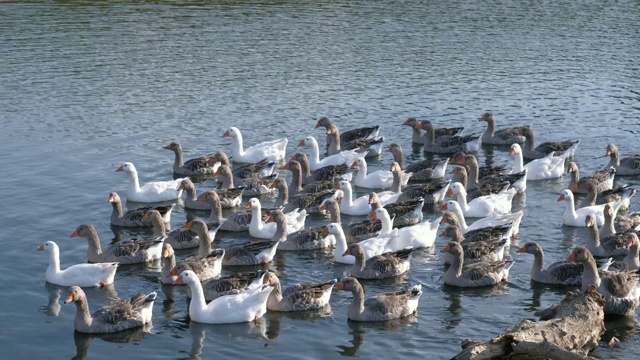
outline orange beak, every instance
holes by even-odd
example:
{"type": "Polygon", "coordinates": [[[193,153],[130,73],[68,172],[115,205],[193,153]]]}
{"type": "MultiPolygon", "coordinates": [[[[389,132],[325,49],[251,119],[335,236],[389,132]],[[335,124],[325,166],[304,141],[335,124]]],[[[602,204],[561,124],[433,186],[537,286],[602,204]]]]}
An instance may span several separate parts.
{"type": "Polygon", "coordinates": [[[562,194],[558,197],[557,201],[565,200],[565,198],[564,194],[562,194]]]}
{"type": "MultiPolygon", "coordinates": [[[[178,276],[174,282],[176,284],[182,284],[184,283],[183,280],[182,276],[178,276]]],[[[170,276],[174,276],[176,275],[172,275],[170,276]]]]}
{"type": "Polygon", "coordinates": [[[199,201],[205,201],[206,199],[206,193],[199,195],[197,199],[199,201]]]}
{"type": "Polygon", "coordinates": [[[516,251],[519,253],[525,253],[527,248],[525,247],[527,246],[523,246],[516,251]]]}
{"type": "Polygon", "coordinates": [[[117,168],[116,172],[120,172],[124,171],[122,164],[121,166],[117,168]]]}
{"type": "Polygon", "coordinates": [[[69,292],[66,297],[65,300],[65,304],[73,301],[73,297],[72,293],[69,292]]]}
{"type": "Polygon", "coordinates": [[[274,182],[273,181],[269,187],[270,188],[277,188],[277,185],[275,181],[274,182]]]}
{"type": "Polygon", "coordinates": [[[447,204],[443,204],[441,207],[441,211],[448,211],[448,206],[447,204]]]}
{"type": "Polygon", "coordinates": [[[108,201],[110,203],[116,202],[115,201],[115,197],[112,195],[110,195],[108,201]]]}
{"type": "Polygon", "coordinates": [[[245,205],[245,209],[251,209],[252,207],[251,202],[248,202],[246,206],[245,205]]]}
{"type": "Polygon", "coordinates": [[[354,161],[351,166],[354,167],[358,167],[358,165],[357,161],[354,161]]]}
{"type": "Polygon", "coordinates": [[[371,220],[372,219],[376,219],[377,217],[376,213],[374,212],[372,212],[366,217],[371,220]]]}
{"type": "Polygon", "coordinates": [[[142,218],[143,222],[145,220],[149,220],[149,217],[147,213],[145,213],[142,218]]]}
{"type": "Polygon", "coordinates": [[[316,128],[316,129],[322,126],[320,122],[321,121],[318,121],[314,128],[316,128]]]}
{"type": "Polygon", "coordinates": [[[350,255],[352,254],[350,249],[348,247],[346,250],[342,255],[343,256],[350,255]]]}
{"type": "Polygon", "coordinates": [[[335,288],[339,290],[344,290],[344,283],[342,282],[338,282],[337,284],[336,282],[335,288]]]}
{"type": "Polygon", "coordinates": [[[304,140],[300,140],[300,143],[299,141],[298,146],[304,146],[306,145],[304,140]]]}
{"type": "Polygon", "coordinates": [[[274,216],[273,215],[269,215],[266,220],[265,223],[268,223],[276,221],[274,220],[274,216]]]}
{"type": "Polygon", "coordinates": [[[340,184],[338,183],[337,182],[334,186],[335,189],[340,189],[340,184]]]}
{"type": "Polygon", "coordinates": [[[515,150],[512,148],[510,148],[509,153],[510,155],[514,155],[515,154],[515,150]]]}
{"type": "Polygon", "coordinates": [[[37,249],[37,251],[44,251],[44,245],[40,245],[37,249]]]}
{"type": "Polygon", "coordinates": [[[177,276],[177,272],[175,268],[175,267],[170,271],[169,275],[172,276],[177,276]]]}
{"type": "Polygon", "coordinates": [[[190,221],[181,226],[182,228],[187,229],[191,229],[192,227],[192,221],[190,221]]]}
{"type": "Polygon", "coordinates": [[[78,230],[75,230],[70,236],[70,238],[78,237],[79,235],[78,230]]]}
{"type": "Polygon", "coordinates": [[[223,135],[223,137],[229,137],[230,135],[230,133],[228,129],[223,135]]]}
{"type": "Polygon", "coordinates": [[[446,252],[450,251],[451,247],[451,246],[452,245],[448,244],[440,251],[442,252],[446,252]]]}
{"type": "Polygon", "coordinates": [[[162,148],[167,149],[171,149],[174,147],[172,146],[174,145],[170,144],[162,148]]]}
{"type": "MultiPolygon", "coordinates": [[[[444,216],[443,216],[440,221],[439,224],[443,224],[446,223],[446,220],[444,216]]],[[[444,206],[446,206],[445,204],[444,206]]]]}
{"type": "Polygon", "coordinates": [[[566,262],[574,262],[576,260],[576,256],[575,252],[572,252],[568,258],[567,257],[566,262]]]}
{"type": "Polygon", "coordinates": [[[269,278],[265,276],[265,278],[263,280],[263,285],[269,285],[271,284],[269,278]]]}
{"type": "Polygon", "coordinates": [[[323,228],[322,233],[323,236],[325,236],[329,234],[329,230],[328,227],[324,227],[326,228],[323,228]]]}
{"type": "Polygon", "coordinates": [[[442,236],[448,236],[449,234],[447,229],[446,229],[439,235],[442,236]]]}
{"type": "Polygon", "coordinates": [[[449,188],[446,193],[446,196],[453,196],[453,192],[452,189],[449,188]]]}

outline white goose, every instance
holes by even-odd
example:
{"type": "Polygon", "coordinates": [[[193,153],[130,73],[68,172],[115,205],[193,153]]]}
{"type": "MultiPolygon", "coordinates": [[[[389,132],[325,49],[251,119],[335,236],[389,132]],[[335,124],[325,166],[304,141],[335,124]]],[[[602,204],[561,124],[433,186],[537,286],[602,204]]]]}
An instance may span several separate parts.
{"type": "Polygon", "coordinates": [[[228,295],[217,298],[207,304],[204,295],[201,283],[195,273],[189,270],[184,270],[176,280],[176,284],[184,283],[190,287],[192,294],[192,299],[189,305],[189,315],[191,320],[202,323],[214,324],[239,323],[259,320],[266,312],[266,301],[273,288],[269,286],[259,286],[251,288],[234,295],[228,295]]]}
{"type": "Polygon", "coordinates": [[[424,221],[418,224],[400,228],[392,229],[392,221],[386,208],[378,208],[369,215],[369,219],[381,219],[382,228],[379,237],[388,236],[397,237],[396,242],[397,247],[402,248],[413,247],[414,249],[433,246],[437,235],[437,231],[442,217],[437,218],[432,221],[424,221]]]}
{"type": "Polygon", "coordinates": [[[513,188],[507,190],[503,190],[497,194],[492,194],[478,197],[467,203],[467,193],[463,185],[457,182],[451,184],[447,192],[447,196],[452,196],[460,205],[465,217],[483,217],[502,214],[508,214],[511,212],[512,200],[517,190],[513,188]]]}
{"type": "Polygon", "coordinates": [[[337,154],[326,157],[321,160],[319,158],[319,147],[315,137],[309,136],[299,142],[298,146],[302,146],[311,150],[311,154],[308,158],[311,171],[314,171],[323,167],[331,165],[351,164],[359,154],[354,150],[343,151],[337,154]]]}
{"type": "MultiPolygon", "coordinates": [[[[386,252],[391,252],[403,249],[400,241],[397,241],[398,237],[395,237],[387,235],[372,238],[359,242],[365,254],[365,260],[373,256],[382,254],[386,252]]],[[[348,247],[342,226],[338,223],[329,223],[323,230],[323,236],[326,236],[330,234],[334,235],[336,242],[334,253],[334,261],[340,263],[353,265],[356,261],[354,255],[344,255],[348,247]]]]}
{"type": "MultiPolygon", "coordinates": [[[[391,170],[380,170],[369,173],[366,160],[363,156],[358,156],[351,166],[358,167],[358,171],[356,175],[353,179],[353,183],[357,186],[365,188],[382,189],[389,189],[392,185],[394,176],[391,170]]],[[[407,185],[412,173],[407,173],[401,169],[401,185],[407,185]]]]}
{"type": "MultiPolygon", "coordinates": [[[[276,233],[277,227],[275,223],[264,223],[262,219],[261,202],[256,198],[251,198],[248,202],[245,208],[250,209],[252,214],[251,221],[249,225],[249,234],[253,237],[264,239],[272,239],[273,235],[276,233]]],[[[292,233],[304,228],[306,220],[307,214],[306,210],[298,211],[297,209],[285,214],[288,226],[287,229],[287,233],[292,233]]]]}
{"type": "Polygon", "coordinates": [[[243,147],[243,138],[239,129],[235,127],[231,127],[224,133],[223,137],[230,137],[234,140],[231,149],[232,157],[234,162],[245,163],[257,163],[266,158],[267,159],[276,162],[281,162],[284,160],[286,149],[288,142],[288,138],[283,138],[275,140],[262,142],[249,147],[245,149],[243,147]]]}
{"type": "Polygon", "coordinates": [[[515,157],[515,165],[511,173],[518,173],[524,171],[526,168],[527,180],[538,180],[553,179],[562,177],[564,170],[564,165],[565,159],[575,152],[575,147],[576,149],[579,143],[575,143],[571,148],[559,156],[554,156],[553,152],[542,158],[533,160],[525,165],[524,165],[523,160],[522,149],[519,144],[513,144],[510,149],[509,154],[515,157]]]}
{"type": "Polygon", "coordinates": [[[511,214],[497,215],[493,215],[481,218],[475,221],[471,225],[467,225],[462,209],[457,201],[453,200],[450,200],[441,206],[441,211],[449,211],[457,218],[449,220],[450,214],[444,214],[442,222],[458,222],[451,225],[459,225],[463,233],[466,234],[469,232],[487,227],[502,225],[512,224],[510,237],[517,237],[519,231],[519,227],[524,213],[522,210],[511,214]]]}
{"type": "Polygon", "coordinates": [[[79,286],[84,287],[103,286],[108,285],[113,283],[116,270],[118,266],[118,262],[108,263],[100,263],[90,264],[86,263],[73,265],[68,267],[64,270],[60,269],[59,247],[52,241],[48,241],[38,247],[37,251],[43,251],[49,254],[49,265],[45,274],[46,281],[53,284],[64,286],[79,286]]]}
{"type": "Polygon", "coordinates": [[[597,226],[602,226],[604,223],[604,209],[605,205],[598,205],[585,207],[575,210],[574,196],[571,190],[565,189],[558,198],[557,201],[565,200],[565,210],[562,217],[563,224],[568,226],[579,227],[586,227],[585,223],[586,215],[593,214],[596,220],[597,226]]]}
{"type": "MultiPolygon", "coordinates": [[[[347,181],[342,180],[335,184],[335,188],[342,192],[343,194],[342,202],[340,204],[340,212],[347,215],[351,215],[355,216],[362,215],[368,215],[372,209],[369,203],[369,196],[367,195],[359,197],[360,198],[353,199],[353,194],[351,184],[347,181]]],[[[340,197],[340,193],[338,191],[336,196],[340,197]]]]}
{"type": "Polygon", "coordinates": [[[180,184],[185,178],[181,178],[174,180],[167,181],[149,182],[145,184],[141,187],[139,183],[138,173],[134,165],[129,162],[124,162],[115,172],[125,172],[129,177],[129,183],[126,194],[129,201],[140,202],[158,202],[176,200],[181,196],[183,190],[177,190],[180,184]]]}

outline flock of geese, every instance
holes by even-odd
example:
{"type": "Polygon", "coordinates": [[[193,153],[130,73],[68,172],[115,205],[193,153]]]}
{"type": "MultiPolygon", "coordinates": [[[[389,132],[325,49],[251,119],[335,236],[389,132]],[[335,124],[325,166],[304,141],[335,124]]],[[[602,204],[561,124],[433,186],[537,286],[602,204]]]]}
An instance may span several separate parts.
{"type": "Polygon", "coordinates": [[[185,161],[181,145],[173,142],[165,147],[175,153],[173,172],[183,178],[140,184],[135,166],[127,161],[115,170],[128,176],[126,200],[141,203],[182,202],[186,209],[210,211],[209,218],[195,219],[170,232],[167,228],[174,205],[143,207],[124,211],[120,196],[114,191],[108,196],[113,209],[110,221],[113,227],[153,229],[150,238],[120,241],[103,247],[93,225],[81,224],[70,236],[88,239],[88,262],[61,269],[58,244],[50,240],[37,249],[49,253],[49,265],[44,276],[49,283],[70,287],[65,300],[76,304],[75,330],[87,333],[109,333],[149,324],[156,293],[138,294],[128,300],[120,300],[91,313],[83,287],[110,285],[119,266],[161,260],[161,283],[168,285],[187,284],[190,320],[212,324],[258,321],[267,311],[304,311],[318,309],[328,305],[333,289],[350,291],[354,297],[347,310],[348,318],[357,321],[384,321],[415,314],[422,291],[420,283],[410,288],[366,298],[359,279],[383,279],[409,273],[412,250],[433,246],[438,234],[450,240],[441,250],[447,269],[443,277],[444,284],[460,287],[490,286],[507,280],[514,262],[504,259],[512,237],[517,239],[523,211],[511,212],[513,196],[525,192],[528,181],[558,178],[569,172],[571,184],[558,198],[565,206],[563,225],[590,228],[585,245],[576,247],[568,258],[545,267],[543,247],[531,241],[516,251],[535,256],[531,279],[546,284],[587,287],[592,284],[606,297],[605,313],[630,314],[640,305],[640,290],[638,286],[640,213],[628,213],[629,202],[636,190],[629,186],[613,187],[614,176],[640,175],[640,154],[622,157],[614,143],[606,147],[609,163],[591,176],[580,176],[577,164],[571,161],[580,141],[546,142],[536,146],[532,129],[527,126],[497,129],[495,116],[489,111],[479,119],[488,125],[482,136],[460,135],[464,128],[436,128],[430,121],[411,118],[402,124],[412,128],[412,142],[422,146],[425,153],[440,155],[435,159],[406,164],[401,145],[393,143],[385,147],[395,158],[388,170],[368,171],[367,158],[380,156],[384,144],[377,125],[342,132],[329,118],[320,118],[315,127],[326,129],[326,155],[322,157],[319,143],[312,135],[298,141],[301,150],[286,160],[287,138],[267,141],[245,148],[240,130],[232,126],[222,135],[232,140],[229,158],[223,151],[185,161]],[[352,265],[348,277],[283,287],[276,273],[262,270],[278,251],[301,251],[332,248],[334,262],[352,265]],[[513,166],[480,167],[476,154],[481,143],[507,149],[514,159],[513,166]],[[213,248],[218,231],[249,233],[245,244],[213,248]],[[193,180],[215,177],[220,186],[197,195],[193,180]],[[330,218],[325,227],[306,227],[306,217],[319,215],[330,218]],[[221,278],[222,267],[255,266],[255,271],[238,272],[221,278]],[[277,195],[274,208],[262,209],[260,195],[277,195]],[[176,258],[175,249],[195,249],[190,256],[176,258]],[[359,216],[361,221],[343,224],[340,215],[359,216]],[[437,218],[424,219],[426,207],[435,207],[437,218]],[[369,195],[354,197],[354,188],[371,190],[369,195]],[[452,178],[445,179],[447,166],[453,165],[452,178]],[[599,268],[596,258],[608,258],[599,268]],[[291,172],[289,183],[281,174],[291,172]]]}

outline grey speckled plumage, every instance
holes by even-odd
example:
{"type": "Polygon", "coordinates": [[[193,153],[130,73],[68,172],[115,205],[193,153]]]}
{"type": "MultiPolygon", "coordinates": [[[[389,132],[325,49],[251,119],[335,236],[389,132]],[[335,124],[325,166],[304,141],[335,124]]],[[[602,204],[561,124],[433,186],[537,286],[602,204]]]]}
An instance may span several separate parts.
{"type": "Polygon", "coordinates": [[[588,236],[584,246],[590,251],[593,256],[600,257],[625,256],[629,253],[624,239],[625,235],[621,233],[611,234],[604,238],[600,238],[598,226],[594,216],[590,214],[585,217],[585,223],[588,229],[588,236]]]}
{"type": "Polygon", "coordinates": [[[585,177],[580,177],[580,171],[578,166],[575,162],[571,161],[567,168],[567,173],[571,174],[571,178],[569,184],[569,189],[576,194],[584,194],[588,193],[590,188],[594,186],[594,190],[598,193],[606,190],[611,189],[616,171],[613,167],[594,172],[593,175],[585,177]]]}
{"type": "Polygon", "coordinates": [[[93,263],[106,262],[117,262],[122,265],[129,264],[143,263],[155,260],[160,259],[163,238],[143,239],[132,239],[117,243],[111,244],[104,249],[102,249],[98,235],[93,225],[87,224],[83,224],[78,227],[70,237],[83,237],[87,239],[88,243],[88,261],[93,263]]]}
{"type": "Polygon", "coordinates": [[[618,149],[615,144],[612,143],[607,145],[606,155],[610,156],[610,160],[607,167],[614,167],[616,170],[618,175],[624,176],[635,175],[640,175],[640,154],[633,154],[623,158],[620,158],[620,154],[618,149]]]}
{"type": "MultiPolygon", "coordinates": [[[[187,195],[184,200],[184,207],[189,209],[200,210],[211,210],[210,204],[206,201],[205,192],[199,196],[197,195],[195,186],[190,179],[184,179],[181,183],[178,189],[181,190],[185,190],[187,195]]],[[[245,187],[234,188],[232,184],[231,187],[219,189],[210,189],[217,193],[222,207],[226,209],[239,206],[242,200],[242,197],[245,187]]]]}
{"type": "Polygon", "coordinates": [[[248,231],[252,216],[252,212],[245,209],[238,210],[228,215],[227,218],[222,217],[222,208],[219,197],[216,191],[211,190],[204,195],[206,199],[209,203],[211,208],[211,212],[208,222],[220,222],[221,224],[218,230],[222,231],[239,232],[248,231]]]}
{"type": "Polygon", "coordinates": [[[449,158],[429,160],[428,159],[417,161],[405,166],[404,163],[404,157],[402,148],[399,144],[393,143],[386,149],[392,154],[394,159],[406,173],[412,173],[412,174],[408,181],[427,181],[436,179],[441,180],[444,178],[449,158]]]}
{"type": "Polygon", "coordinates": [[[183,158],[183,152],[181,144],[173,142],[163,148],[171,150],[175,153],[175,158],[173,166],[173,173],[183,176],[204,176],[213,174],[216,170],[216,161],[210,156],[204,156],[188,160],[185,162],[183,158]]]}
{"type": "MultiPolygon", "coordinates": [[[[248,286],[258,281],[261,286],[262,282],[261,278],[265,275],[265,271],[250,271],[248,272],[242,272],[220,278],[221,279],[213,279],[202,282],[203,293],[206,301],[211,301],[221,296],[238,294],[248,288],[248,286]]],[[[188,292],[188,296],[190,297],[190,292],[188,292]]]]}
{"type": "Polygon", "coordinates": [[[222,265],[225,266],[236,266],[245,265],[249,266],[265,264],[271,261],[277,249],[279,242],[263,241],[253,241],[251,242],[225,248],[225,256],[222,265]]]}
{"type": "MultiPolygon", "coordinates": [[[[266,158],[254,164],[250,164],[238,165],[232,168],[232,171],[234,182],[240,183],[242,179],[256,178],[260,178],[271,175],[275,167],[275,162],[269,160],[266,158]]],[[[213,154],[213,160],[218,161],[222,164],[220,165],[225,165],[231,168],[231,163],[228,157],[224,151],[219,151],[213,154]]]]}
{"type": "Polygon", "coordinates": [[[513,266],[514,262],[510,261],[478,262],[473,264],[465,265],[463,260],[464,252],[460,244],[453,242],[449,242],[442,250],[442,252],[449,252],[453,257],[451,266],[446,271],[444,275],[444,283],[448,285],[460,287],[472,287],[491,286],[507,280],[510,268],[513,266]]]}
{"type": "Polygon", "coordinates": [[[526,127],[519,130],[519,134],[525,137],[526,141],[522,147],[522,154],[524,159],[537,159],[544,158],[552,152],[554,152],[555,156],[559,156],[574,145],[580,141],[567,140],[560,142],[545,142],[539,145],[534,148],[535,141],[533,131],[531,128],[526,127]]]}
{"type": "MultiPolygon", "coordinates": [[[[490,233],[490,231],[486,231],[477,234],[475,241],[467,241],[459,227],[450,225],[442,232],[441,236],[447,237],[452,241],[461,244],[464,255],[463,260],[463,264],[470,264],[480,262],[490,262],[503,260],[505,249],[508,244],[500,229],[500,234],[495,235],[490,233]]],[[[454,255],[446,252],[445,257],[445,264],[452,264],[454,255]]],[[[484,228],[483,230],[488,230],[488,228],[484,228]]]]}
{"type": "Polygon", "coordinates": [[[307,228],[291,233],[287,233],[287,224],[285,214],[279,209],[270,210],[266,223],[272,222],[276,223],[276,231],[272,239],[273,242],[279,241],[278,249],[282,251],[291,251],[312,250],[323,249],[335,244],[335,238],[331,235],[324,236],[323,231],[324,227],[307,228]]]}
{"type": "Polygon", "coordinates": [[[406,186],[402,189],[402,193],[395,202],[402,202],[419,198],[423,198],[424,203],[431,204],[437,202],[438,198],[444,199],[444,196],[449,186],[450,182],[448,181],[441,181],[433,180],[435,181],[424,183],[418,183],[406,186]]]}
{"type": "Polygon", "coordinates": [[[393,277],[401,275],[409,271],[410,267],[410,258],[413,248],[408,248],[393,252],[388,252],[365,259],[365,255],[361,246],[357,243],[353,243],[348,245],[347,249],[342,256],[351,255],[355,256],[355,263],[349,271],[350,276],[361,279],[380,279],[393,277]]]}
{"type": "Polygon", "coordinates": [[[364,295],[364,290],[358,280],[352,277],[346,277],[336,284],[336,289],[340,290],[351,291],[353,295],[353,299],[347,310],[348,319],[355,321],[384,321],[401,318],[407,316],[416,314],[419,299],[422,294],[421,285],[415,285],[410,289],[394,292],[386,292],[365,300],[364,295]]]}
{"type": "Polygon", "coordinates": [[[436,137],[434,128],[432,123],[428,120],[424,120],[420,123],[420,127],[426,131],[426,134],[424,138],[424,152],[442,154],[452,154],[461,151],[467,152],[472,151],[477,151],[479,144],[479,136],[469,135],[464,136],[436,137]]]}
{"type": "Polygon", "coordinates": [[[316,310],[326,306],[329,302],[332,290],[337,281],[335,279],[319,283],[306,283],[293,285],[283,290],[279,278],[272,272],[268,271],[264,279],[264,284],[274,287],[274,289],[269,296],[267,300],[267,309],[271,311],[301,311],[316,310]]]}
{"type": "Polygon", "coordinates": [[[519,135],[519,130],[526,126],[506,128],[498,130],[496,130],[496,120],[495,115],[491,112],[487,112],[480,117],[479,121],[483,121],[487,122],[487,129],[482,135],[481,139],[484,144],[499,145],[511,145],[514,143],[522,143],[526,140],[523,136],[519,135]]]}
{"type": "MultiPolygon", "coordinates": [[[[273,190],[269,187],[273,181],[278,177],[277,173],[267,176],[259,178],[257,177],[242,179],[240,183],[236,184],[230,168],[226,165],[221,165],[215,173],[216,177],[221,183],[221,189],[229,190],[237,187],[242,189],[242,196],[251,197],[268,194],[272,194],[273,190]]],[[[221,197],[221,202],[225,199],[221,197]]]]}
{"type": "MultiPolygon", "coordinates": [[[[420,122],[415,118],[408,118],[402,125],[408,126],[412,128],[412,142],[415,144],[424,145],[424,134],[419,126],[420,122]]],[[[452,136],[459,135],[464,129],[464,127],[454,127],[450,128],[441,128],[435,129],[436,133],[435,132],[436,137],[452,136]]]]}
{"type": "Polygon", "coordinates": [[[110,333],[117,332],[141,326],[151,321],[153,304],[156,298],[157,294],[153,292],[147,295],[139,293],[129,300],[119,300],[110,305],[100,308],[92,314],[90,314],[86,296],[83,290],[77,286],[73,286],[69,290],[64,303],[74,302],[76,306],[76,315],[74,321],[74,327],[76,331],[84,333],[110,333]]]}
{"type": "Polygon", "coordinates": [[[528,242],[519,249],[517,253],[527,253],[535,256],[530,275],[532,280],[541,283],[553,285],[558,285],[573,286],[581,284],[583,266],[577,263],[562,261],[554,262],[545,269],[544,266],[544,253],[542,248],[537,242],[528,242]]]}
{"type": "Polygon", "coordinates": [[[121,198],[119,196],[116,192],[111,192],[108,200],[112,205],[112,211],[110,219],[111,225],[121,227],[152,227],[153,225],[151,221],[142,219],[147,210],[154,209],[160,213],[164,222],[170,222],[170,218],[174,205],[164,206],[145,207],[129,210],[125,213],[123,213],[121,198]]]}
{"type": "Polygon", "coordinates": [[[306,154],[302,152],[296,152],[291,159],[298,161],[300,164],[302,172],[302,181],[303,185],[309,184],[314,182],[323,181],[330,181],[334,182],[338,179],[343,177],[351,170],[348,164],[330,165],[314,170],[316,171],[311,172],[308,158],[306,154]]]}

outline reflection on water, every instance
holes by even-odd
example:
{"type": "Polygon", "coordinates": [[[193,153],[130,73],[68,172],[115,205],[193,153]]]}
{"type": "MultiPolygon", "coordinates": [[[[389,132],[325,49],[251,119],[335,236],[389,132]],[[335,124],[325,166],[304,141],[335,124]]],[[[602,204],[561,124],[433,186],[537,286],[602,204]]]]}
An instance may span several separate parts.
{"type": "Polygon", "coordinates": [[[87,334],[76,331],[74,331],[74,340],[76,348],[76,354],[71,360],[82,360],[89,359],[89,350],[92,339],[97,338],[107,342],[120,343],[138,342],[142,340],[152,327],[151,322],[140,327],[114,333],[98,334],[87,334]]]}
{"type": "Polygon", "coordinates": [[[602,335],[601,340],[606,343],[614,336],[619,339],[623,343],[633,341],[638,335],[639,326],[638,321],[634,316],[605,316],[605,333],[602,335]]]}
{"type": "Polygon", "coordinates": [[[462,311],[462,303],[460,293],[451,291],[453,292],[443,292],[443,299],[450,304],[445,308],[451,315],[445,314],[442,320],[443,326],[448,329],[453,329],[459,325],[462,319],[461,315],[462,311]]]}
{"type": "MultiPolygon", "coordinates": [[[[543,301],[542,297],[546,294],[550,295],[554,295],[553,298],[560,299],[564,297],[567,292],[576,289],[576,287],[568,286],[563,286],[559,285],[555,286],[537,282],[533,281],[530,281],[530,284],[532,292],[531,297],[529,303],[528,298],[522,299],[522,304],[526,310],[532,313],[539,310],[543,307],[542,302],[543,301]]],[[[548,304],[550,299],[546,299],[548,304]]],[[[547,296],[550,298],[552,296],[547,296]]]]}
{"type": "Polygon", "coordinates": [[[330,303],[322,308],[316,310],[306,311],[279,312],[271,311],[267,312],[264,317],[268,322],[268,323],[265,335],[269,340],[274,340],[279,336],[282,326],[282,322],[284,319],[288,319],[312,322],[319,320],[330,319],[333,315],[330,303]]]}
{"type": "Polygon", "coordinates": [[[52,284],[46,283],[45,287],[48,293],[48,300],[49,300],[48,304],[42,307],[41,310],[43,312],[48,316],[57,317],[59,313],[61,308],[60,299],[62,292],[61,288],[52,284]]]}
{"type": "MultiPolygon", "coordinates": [[[[267,339],[266,332],[266,322],[264,318],[260,320],[245,323],[231,324],[205,324],[193,321],[188,322],[189,331],[191,335],[192,341],[190,353],[190,359],[201,359],[201,355],[205,352],[209,353],[213,351],[219,350],[220,347],[224,347],[225,340],[230,339],[238,340],[239,339],[267,339]],[[208,334],[210,349],[205,351],[205,340],[208,334]]],[[[206,356],[203,358],[208,358],[211,356],[206,356]]]]}
{"type": "Polygon", "coordinates": [[[351,346],[341,345],[336,346],[341,350],[336,350],[340,355],[352,357],[357,356],[357,351],[364,342],[364,337],[367,332],[376,331],[384,332],[387,331],[396,331],[417,322],[418,318],[415,314],[401,318],[387,321],[373,322],[358,322],[349,320],[347,324],[349,328],[349,333],[353,338],[350,340],[351,346]]]}
{"type": "MultiPolygon", "coordinates": [[[[51,317],[57,317],[61,309],[64,299],[60,300],[62,296],[66,297],[69,287],[52,284],[47,282],[44,286],[48,296],[48,304],[41,307],[40,311],[51,317]]],[[[118,294],[114,284],[102,287],[103,288],[95,287],[82,288],[89,299],[91,309],[91,303],[108,304],[118,299],[118,294]]]]}

